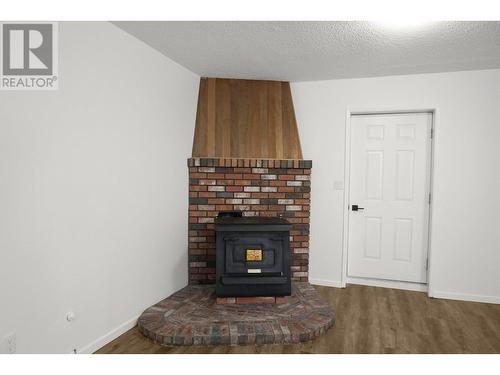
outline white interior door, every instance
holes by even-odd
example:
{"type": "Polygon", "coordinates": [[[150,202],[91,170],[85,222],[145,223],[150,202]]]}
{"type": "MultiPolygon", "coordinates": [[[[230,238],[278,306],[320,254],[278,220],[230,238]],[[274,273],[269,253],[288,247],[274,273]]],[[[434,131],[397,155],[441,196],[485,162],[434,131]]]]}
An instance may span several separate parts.
{"type": "Polygon", "coordinates": [[[351,119],[351,144],[350,167],[348,260],[348,276],[423,283],[427,283],[427,253],[430,192],[430,172],[432,117],[431,113],[413,113],[407,114],[353,115],[351,119]]]}

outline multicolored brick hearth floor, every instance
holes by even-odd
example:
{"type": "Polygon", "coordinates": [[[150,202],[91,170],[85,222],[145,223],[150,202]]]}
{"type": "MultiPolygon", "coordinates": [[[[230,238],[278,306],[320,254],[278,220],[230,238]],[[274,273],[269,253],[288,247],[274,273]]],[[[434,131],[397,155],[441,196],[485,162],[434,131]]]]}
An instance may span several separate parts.
{"type": "Polygon", "coordinates": [[[292,284],[292,295],[285,297],[285,304],[251,304],[247,305],[235,304],[217,305],[213,285],[189,285],[146,310],[138,320],[138,328],[147,337],[164,345],[231,345],[266,344],[277,343],[281,344],[305,342],[324,334],[335,322],[335,313],[327,303],[323,301],[314,288],[308,282],[297,282],[292,284]]]}

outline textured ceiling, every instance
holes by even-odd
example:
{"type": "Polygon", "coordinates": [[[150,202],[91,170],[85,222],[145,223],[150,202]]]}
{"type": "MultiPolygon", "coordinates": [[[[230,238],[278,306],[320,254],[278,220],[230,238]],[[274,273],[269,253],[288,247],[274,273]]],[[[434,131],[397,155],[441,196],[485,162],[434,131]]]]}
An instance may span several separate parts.
{"type": "Polygon", "coordinates": [[[375,22],[163,22],[113,22],[119,27],[148,44],[173,60],[201,76],[214,77],[301,81],[451,71],[496,68],[500,68],[500,22],[434,22],[406,28],[389,27],[375,22]]]}

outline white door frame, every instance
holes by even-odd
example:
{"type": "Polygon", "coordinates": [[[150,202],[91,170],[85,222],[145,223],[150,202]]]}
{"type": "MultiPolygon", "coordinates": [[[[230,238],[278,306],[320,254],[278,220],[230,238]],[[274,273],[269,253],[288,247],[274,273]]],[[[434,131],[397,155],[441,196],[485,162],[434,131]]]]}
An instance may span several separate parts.
{"type": "Polygon", "coordinates": [[[438,112],[437,108],[417,109],[403,109],[399,108],[395,109],[387,108],[365,109],[354,109],[346,108],[345,130],[344,181],[343,216],[342,257],[342,272],[341,287],[345,288],[348,282],[353,283],[357,283],[375,286],[386,286],[403,289],[426,291],[429,297],[433,297],[432,276],[432,240],[433,196],[433,191],[435,156],[435,147],[437,136],[437,128],[438,112]],[[430,156],[430,175],[429,189],[431,196],[431,200],[429,209],[428,232],[428,256],[427,283],[427,287],[419,287],[418,284],[412,283],[386,281],[374,279],[364,279],[358,278],[359,281],[348,280],[347,274],[348,254],[349,213],[350,175],[351,135],[351,116],[357,115],[398,114],[404,113],[430,113],[432,116],[432,134],[430,156]]]}

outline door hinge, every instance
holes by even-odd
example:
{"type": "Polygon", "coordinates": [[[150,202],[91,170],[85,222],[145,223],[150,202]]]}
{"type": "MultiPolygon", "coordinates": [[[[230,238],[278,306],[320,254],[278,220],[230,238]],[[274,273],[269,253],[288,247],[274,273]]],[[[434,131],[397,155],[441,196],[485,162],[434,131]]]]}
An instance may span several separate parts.
{"type": "Polygon", "coordinates": [[[428,271],[429,267],[429,260],[427,257],[426,262],[426,271],[428,271]]]}
{"type": "Polygon", "coordinates": [[[428,198],[428,204],[431,204],[431,193],[429,193],[428,198]]]}
{"type": "Polygon", "coordinates": [[[434,130],[432,127],[430,130],[430,138],[433,139],[434,135],[434,130]]]}

